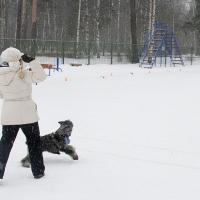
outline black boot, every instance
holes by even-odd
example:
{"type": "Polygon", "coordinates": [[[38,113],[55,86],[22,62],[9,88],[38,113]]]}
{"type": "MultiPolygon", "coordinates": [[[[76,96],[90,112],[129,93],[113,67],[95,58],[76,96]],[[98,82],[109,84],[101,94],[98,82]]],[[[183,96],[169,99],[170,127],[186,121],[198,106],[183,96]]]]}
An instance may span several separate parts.
{"type": "Polygon", "coordinates": [[[44,173],[40,174],[34,176],[35,179],[39,179],[43,177],[44,177],[44,173]]]}
{"type": "Polygon", "coordinates": [[[1,163],[0,164],[0,179],[3,179],[5,168],[5,164],[1,163]]]}

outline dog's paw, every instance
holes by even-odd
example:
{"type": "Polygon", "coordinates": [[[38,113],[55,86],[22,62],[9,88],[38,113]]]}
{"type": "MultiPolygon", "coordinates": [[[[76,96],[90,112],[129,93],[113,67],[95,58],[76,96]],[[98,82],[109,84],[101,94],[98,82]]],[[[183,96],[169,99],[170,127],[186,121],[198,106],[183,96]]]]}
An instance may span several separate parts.
{"type": "Polygon", "coordinates": [[[30,158],[28,154],[26,157],[25,157],[21,160],[21,164],[23,167],[30,168],[31,164],[30,163],[30,158]]]}
{"type": "Polygon", "coordinates": [[[30,168],[30,166],[31,166],[29,161],[25,160],[27,161],[21,161],[22,166],[26,168],[30,168]]]}
{"type": "Polygon", "coordinates": [[[71,156],[73,160],[78,160],[79,158],[77,154],[75,153],[72,155],[71,156]]]}
{"type": "Polygon", "coordinates": [[[76,152],[75,148],[71,145],[67,145],[65,148],[64,152],[70,156],[73,160],[78,160],[79,158],[77,153],[76,152]]]}

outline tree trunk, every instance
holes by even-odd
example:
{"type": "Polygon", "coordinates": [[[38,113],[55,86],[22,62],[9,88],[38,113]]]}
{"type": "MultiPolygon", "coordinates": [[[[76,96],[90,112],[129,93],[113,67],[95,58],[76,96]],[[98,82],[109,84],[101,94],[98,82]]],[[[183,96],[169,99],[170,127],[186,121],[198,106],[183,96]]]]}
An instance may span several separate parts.
{"type": "Polygon", "coordinates": [[[114,4],[113,6],[113,0],[110,0],[110,7],[109,12],[110,12],[109,14],[110,16],[109,15],[110,19],[109,29],[108,29],[110,36],[109,34],[110,42],[113,43],[113,8],[114,4]]]}
{"type": "Polygon", "coordinates": [[[36,39],[37,35],[37,0],[32,0],[32,29],[31,33],[32,39],[36,39]]]}
{"type": "Polygon", "coordinates": [[[34,55],[35,57],[36,53],[36,46],[37,30],[37,0],[32,0],[32,23],[31,36],[33,40],[32,52],[34,55]]]}
{"type": "Polygon", "coordinates": [[[137,22],[136,7],[136,0],[130,0],[130,10],[131,18],[130,16],[131,22],[131,31],[132,47],[132,63],[138,63],[139,61],[138,53],[137,40],[137,22]]]}
{"type": "Polygon", "coordinates": [[[152,28],[152,16],[153,4],[153,0],[149,0],[149,29],[148,27],[149,35],[149,40],[150,40],[152,28]]]}
{"type": "Polygon", "coordinates": [[[154,32],[155,16],[156,18],[155,14],[156,16],[156,0],[150,0],[149,11],[149,45],[148,43],[150,51],[147,52],[149,52],[148,57],[149,63],[151,63],[152,59],[152,54],[154,47],[154,43],[152,43],[151,39],[152,35],[154,32]]]}
{"type": "Polygon", "coordinates": [[[153,0],[153,4],[152,13],[152,26],[151,24],[152,28],[153,33],[154,31],[154,27],[156,16],[156,0],[153,0]]]}
{"type": "Polygon", "coordinates": [[[58,33],[57,35],[58,32],[56,18],[56,1],[53,1],[53,11],[52,9],[53,15],[53,29],[52,27],[53,30],[51,31],[54,31],[54,40],[57,40],[58,33]]]}
{"type": "Polygon", "coordinates": [[[6,15],[5,17],[6,13],[5,15],[6,7],[5,3],[6,4],[5,0],[1,0],[0,3],[0,11],[1,9],[0,16],[0,37],[3,38],[5,37],[5,33],[6,21],[6,15]]]}
{"type": "Polygon", "coordinates": [[[118,0],[118,5],[117,20],[117,36],[118,50],[118,56],[120,56],[120,15],[121,11],[120,13],[121,7],[121,0],[118,0]]]}
{"type": "Polygon", "coordinates": [[[46,30],[44,30],[48,32],[48,34],[46,34],[47,38],[50,38],[51,36],[50,32],[51,34],[51,16],[50,18],[51,14],[50,12],[51,12],[50,8],[50,4],[51,3],[47,2],[47,9],[46,7],[47,11],[47,25],[48,25],[46,30]]]}
{"type": "Polygon", "coordinates": [[[27,25],[26,21],[27,15],[27,0],[23,0],[22,5],[22,17],[21,32],[21,38],[25,39],[26,37],[26,33],[27,25]]]}
{"type": "Polygon", "coordinates": [[[117,19],[117,42],[120,43],[120,14],[121,4],[121,0],[118,0],[118,6],[117,19]]]}
{"type": "Polygon", "coordinates": [[[88,4],[88,0],[85,0],[86,12],[86,18],[85,16],[86,20],[86,25],[85,30],[86,34],[85,32],[85,38],[86,42],[89,42],[89,11],[88,4]]]}
{"type": "Polygon", "coordinates": [[[80,39],[80,26],[81,16],[81,12],[82,0],[79,0],[78,16],[77,25],[76,41],[76,49],[75,56],[77,59],[78,54],[80,39]]]}
{"type": "Polygon", "coordinates": [[[97,51],[97,58],[100,58],[100,25],[99,27],[100,23],[100,0],[97,0],[96,13],[96,37],[97,51]]]}
{"type": "Polygon", "coordinates": [[[195,0],[195,20],[194,25],[195,23],[195,29],[197,30],[196,39],[196,47],[197,45],[196,51],[197,55],[200,55],[200,48],[198,48],[200,45],[200,2],[199,0],[195,0]]]}
{"type": "MultiPolygon", "coordinates": [[[[89,55],[90,53],[90,40],[89,42],[90,38],[89,25],[89,18],[90,20],[89,13],[88,0],[85,0],[85,20],[84,18],[85,24],[85,43],[86,41],[85,45],[86,44],[85,48],[88,56],[91,56],[89,55]]],[[[88,61],[88,65],[89,63],[91,61],[88,61]]]]}
{"type": "Polygon", "coordinates": [[[21,31],[22,21],[22,2],[23,4],[22,0],[18,0],[17,11],[17,18],[16,33],[16,44],[17,48],[20,48],[21,31]]]}
{"type": "Polygon", "coordinates": [[[149,7],[149,32],[151,35],[154,30],[155,19],[156,9],[156,0],[150,0],[149,7]]]}

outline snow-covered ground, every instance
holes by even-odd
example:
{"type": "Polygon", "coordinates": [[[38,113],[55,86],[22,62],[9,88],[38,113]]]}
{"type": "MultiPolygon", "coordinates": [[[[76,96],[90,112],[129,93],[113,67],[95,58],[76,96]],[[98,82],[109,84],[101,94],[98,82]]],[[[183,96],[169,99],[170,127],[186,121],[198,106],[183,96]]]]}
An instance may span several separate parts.
{"type": "Polygon", "coordinates": [[[33,87],[33,98],[37,102],[40,118],[40,127],[42,136],[57,129],[59,120],[71,119],[74,123],[74,128],[72,133],[71,142],[76,148],[80,158],[79,161],[73,161],[67,156],[63,154],[59,156],[46,153],[44,155],[46,170],[45,178],[38,180],[33,179],[30,169],[20,167],[20,159],[26,154],[25,137],[20,131],[9,160],[3,182],[0,186],[0,199],[5,200],[13,199],[18,200],[37,200],[41,199],[56,200],[112,200],[196,200],[200,200],[200,88],[200,64],[198,65],[173,68],[165,68],[143,69],[135,65],[96,65],[77,67],[72,67],[68,65],[63,66],[63,72],[55,72],[44,82],[33,87]]]}

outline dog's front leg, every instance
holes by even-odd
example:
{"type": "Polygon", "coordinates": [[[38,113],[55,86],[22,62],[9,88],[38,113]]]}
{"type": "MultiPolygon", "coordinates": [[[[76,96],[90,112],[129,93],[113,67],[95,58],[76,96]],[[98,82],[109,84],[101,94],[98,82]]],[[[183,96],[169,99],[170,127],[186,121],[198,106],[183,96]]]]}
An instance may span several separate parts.
{"type": "Polygon", "coordinates": [[[61,149],[61,152],[63,152],[70,156],[73,160],[78,160],[79,158],[77,153],[76,152],[75,148],[71,145],[66,145],[65,148],[61,149]]]}

